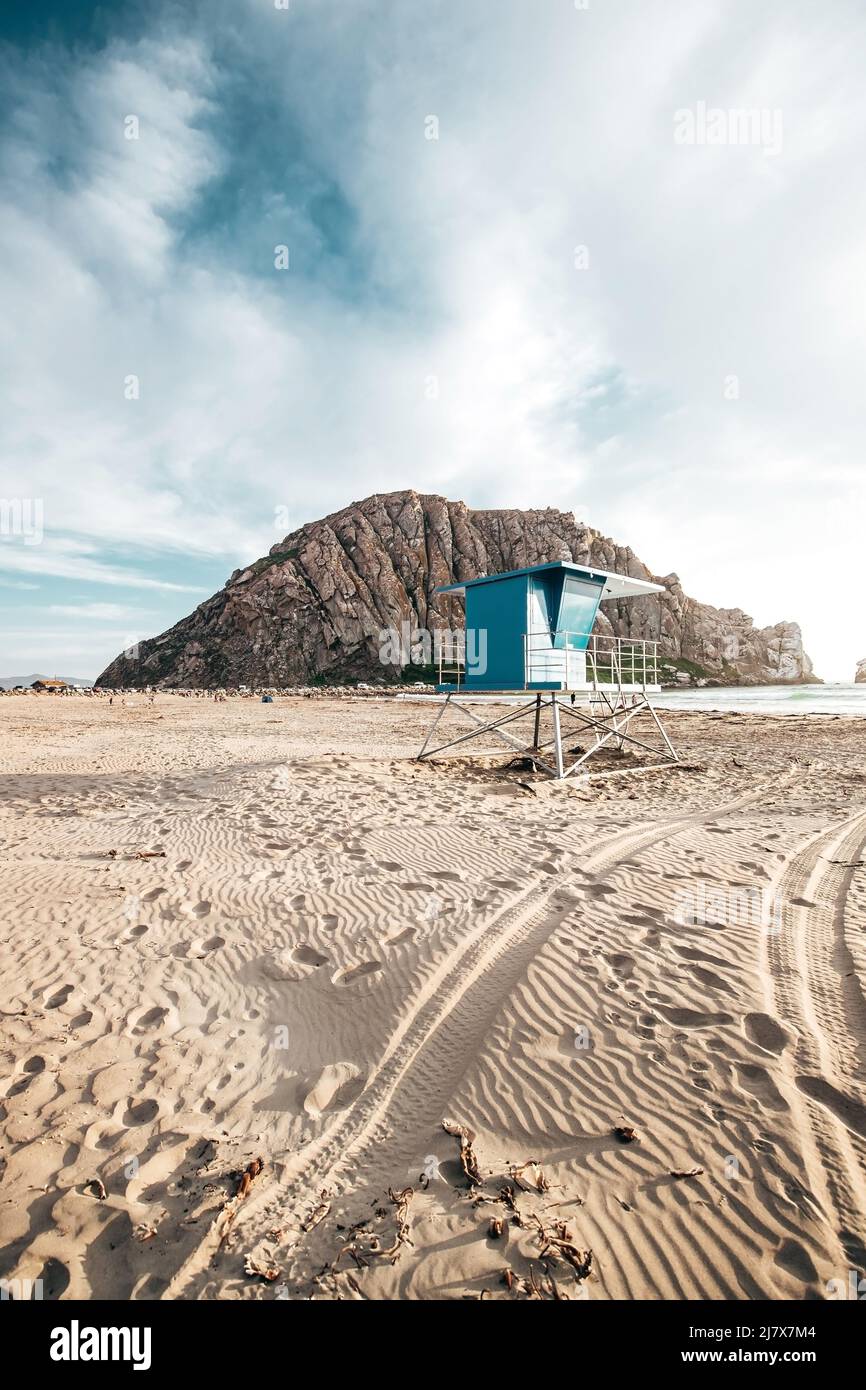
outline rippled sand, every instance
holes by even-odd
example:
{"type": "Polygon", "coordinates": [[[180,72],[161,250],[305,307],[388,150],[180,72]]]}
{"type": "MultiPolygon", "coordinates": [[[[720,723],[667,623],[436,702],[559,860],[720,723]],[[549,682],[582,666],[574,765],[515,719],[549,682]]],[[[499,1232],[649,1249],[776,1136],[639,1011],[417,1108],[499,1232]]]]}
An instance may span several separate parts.
{"type": "Polygon", "coordinates": [[[43,1279],[45,1297],[826,1298],[828,1281],[866,1264],[866,758],[861,721],[672,713],[667,720],[689,768],[554,787],[496,756],[415,764],[431,706],[387,701],[196,701],[161,695],[156,703],[22,697],[0,699],[2,756],[0,1277],[43,1279]]]}

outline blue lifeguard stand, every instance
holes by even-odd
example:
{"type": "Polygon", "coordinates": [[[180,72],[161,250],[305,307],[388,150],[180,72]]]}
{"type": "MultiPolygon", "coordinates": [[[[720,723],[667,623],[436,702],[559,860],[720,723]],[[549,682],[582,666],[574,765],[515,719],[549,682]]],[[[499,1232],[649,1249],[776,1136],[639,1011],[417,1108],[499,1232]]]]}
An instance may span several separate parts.
{"type": "Polygon", "coordinates": [[[662,585],[565,561],[555,561],[442,586],[435,591],[465,599],[465,629],[457,651],[440,658],[437,690],[447,697],[418,756],[423,759],[484,733],[493,733],[559,779],[572,774],[602,746],[613,742],[621,751],[626,741],[660,755],[666,763],[679,761],[649,697],[660,690],[657,640],[625,639],[593,631],[600,603],[665,592],[662,585]],[[595,731],[595,743],[566,768],[562,744],[560,712],[564,711],[595,731]],[[474,729],[433,749],[429,745],[436,727],[447,708],[458,709],[474,723],[474,729]],[[469,696],[476,705],[493,696],[513,696],[533,691],[532,700],[489,721],[463,702],[469,696]],[[657,748],[629,732],[631,721],[647,710],[662,736],[663,746],[657,748]],[[503,731],[503,726],[531,713],[535,713],[534,738],[529,747],[503,731]],[[542,715],[549,709],[552,719],[552,737],[540,743],[542,715]],[[548,746],[553,750],[552,764],[541,754],[548,746]]]}

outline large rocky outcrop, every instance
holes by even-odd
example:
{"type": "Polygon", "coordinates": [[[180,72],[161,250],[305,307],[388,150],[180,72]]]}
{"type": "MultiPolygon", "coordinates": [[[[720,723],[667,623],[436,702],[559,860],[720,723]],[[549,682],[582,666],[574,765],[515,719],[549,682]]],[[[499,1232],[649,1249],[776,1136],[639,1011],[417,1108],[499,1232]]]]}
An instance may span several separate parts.
{"type": "MultiPolygon", "coordinates": [[[[142,642],[135,655],[120,655],[97,680],[103,686],[291,685],[310,681],[395,676],[379,660],[381,630],[408,623],[412,629],[461,626],[462,601],[433,593],[437,585],[559,558],[645,579],[655,578],[634,554],[559,510],[475,510],[437,496],[404,491],[374,496],[293,532],[257,562],[232,574],[225,587],[162,636],[142,642]]],[[[686,596],[675,573],[662,577],[666,593],[605,605],[600,627],[625,637],[656,638],[666,656],[694,665],[722,679],[749,683],[796,682],[814,679],[797,624],[784,622],[758,631],[741,609],[713,609],[686,596]]]]}
{"type": "Polygon", "coordinates": [[[864,658],[857,662],[855,674],[855,683],[866,683],[866,658],[864,658]]]}

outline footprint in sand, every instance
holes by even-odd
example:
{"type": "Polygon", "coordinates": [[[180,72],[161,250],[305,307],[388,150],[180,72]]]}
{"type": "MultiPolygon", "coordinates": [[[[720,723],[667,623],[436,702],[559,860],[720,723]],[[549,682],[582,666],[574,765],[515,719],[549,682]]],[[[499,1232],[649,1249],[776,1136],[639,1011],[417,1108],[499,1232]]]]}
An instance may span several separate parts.
{"type": "Polygon", "coordinates": [[[737,1064],[737,1072],[741,1083],[747,1091],[767,1107],[775,1111],[787,1111],[789,1106],[780,1093],[769,1073],[762,1065],[750,1064],[737,1064]]]}
{"type": "Polygon", "coordinates": [[[589,883],[583,887],[583,891],[588,898],[602,898],[614,894],[619,890],[612,885],[602,882],[598,883],[589,883]]]}
{"type": "Polygon", "coordinates": [[[345,1108],[356,1100],[363,1090],[366,1083],[366,1076],[352,1063],[345,1061],[326,1065],[320,1072],[307,1092],[303,1102],[303,1108],[310,1116],[317,1116],[327,1111],[345,1108]]]}
{"type": "Polygon", "coordinates": [[[417,929],[413,926],[409,925],[401,929],[397,929],[394,933],[384,938],[382,944],[386,946],[392,946],[400,944],[412,939],[415,935],[417,929]]]}
{"type": "Polygon", "coordinates": [[[632,974],[635,964],[634,958],[627,954],[615,954],[608,957],[607,958],[609,964],[616,973],[624,978],[628,978],[632,974]]]}
{"type": "MultiPolygon", "coordinates": [[[[11,1084],[6,1093],[8,1099],[12,1099],[17,1095],[23,1095],[31,1082],[43,1073],[45,1064],[43,1056],[33,1056],[24,1065],[25,1076],[11,1084]]],[[[2,1118],[6,1119],[6,1109],[4,1109],[2,1118]]]]}
{"type": "Polygon", "coordinates": [[[306,961],[297,960],[294,951],[285,951],[261,957],[252,966],[258,974],[259,970],[267,979],[281,983],[298,984],[308,979],[317,967],[306,961]]]}
{"type": "Polygon", "coordinates": [[[674,951],[686,960],[703,962],[709,965],[725,967],[731,963],[722,958],[703,951],[674,942],[673,947],[674,951]]]}
{"type": "Polygon", "coordinates": [[[744,1031],[747,1038],[765,1051],[778,1056],[791,1041],[790,1036],[778,1021],[766,1013],[756,1012],[745,1015],[743,1022],[744,1031]]]}
{"type": "Polygon", "coordinates": [[[731,1014],[698,1011],[683,1007],[666,1007],[654,1000],[659,1012],[670,1023],[679,1028],[702,1028],[717,1024],[726,1024],[733,1021],[731,1014]]]}
{"type": "Polygon", "coordinates": [[[159,1113],[159,1103],[154,1099],[145,1099],[130,1105],[123,1117],[123,1124],[132,1127],[137,1127],[151,1123],[159,1113]]]}
{"type": "Polygon", "coordinates": [[[291,952],[291,959],[295,962],[300,964],[309,965],[317,968],[327,963],[328,957],[322,954],[306,943],[301,943],[291,952]]]}
{"type": "Polygon", "coordinates": [[[782,1242],[774,1257],[774,1261],[778,1266],[804,1283],[810,1283],[818,1280],[818,1272],[808,1252],[798,1241],[789,1238],[782,1242]]]}
{"type": "Polygon", "coordinates": [[[692,973],[703,985],[712,990],[727,993],[735,993],[734,988],[729,982],[711,970],[695,965],[692,969],[692,973]]]}
{"type": "Polygon", "coordinates": [[[55,1009],[61,1007],[66,1001],[69,995],[73,992],[74,987],[71,983],[63,986],[55,993],[45,1000],[44,1005],[45,1009],[55,1009]]]}
{"type": "Polygon", "coordinates": [[[331,978],[333,984],[342,987],[352,985],[359,982],[363,979],[368,979],[381,973],[383,969],[382,963],[374,960],[367,960],[352,966],[347,966],[335,972],[331,978]]]}
{"type": "Polygon", "coordinates": [[[51,1256],[45,1263],[38,1278],[42,1286],[42,1297],[51,1300],[59,1299],[69,1286],[70,1282],[70,1275],[66,1266],[59,1260],[51,1256]]]}
{"type": "Polygon", "coordinates": [[[167,1018],[168,1009],[159,1007],[154,1007],[142,1013],[137,1019],[130,1019],[131,1030],[136,1034],[141,1034],[159,1029],[167,1018]]]}
{"type": "Polygon", "coordinates": [[[215,935],[190,947],[189,954],[191,958],[196,958],[200,959],[219,949],[225,945],[225,939],[218,935],[215,935]]]}
{"type": "Polygon", "coordinates": [[[866,1140],[866,1106],[854,1098],[847,1096],[822,1077],[800,1075],[796,1077],[796,1085],[803,1094],[827,1108],[848,1130],[866,1140]]]}

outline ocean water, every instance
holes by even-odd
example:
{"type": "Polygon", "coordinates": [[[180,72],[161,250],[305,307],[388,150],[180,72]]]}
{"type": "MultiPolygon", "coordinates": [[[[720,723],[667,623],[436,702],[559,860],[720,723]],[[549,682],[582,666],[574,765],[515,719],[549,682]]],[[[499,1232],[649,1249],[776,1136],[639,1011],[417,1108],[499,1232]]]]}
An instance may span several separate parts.
{"type": "Polygon", "coordinates": [[[702,689],[667,690],[652,698],[655,705],[673,709],[773,714],[866,716],[866,684],[845,683],[788,687],[770,686],[702,689]]]}
{"type": "MultiPolygon", "coordinates": [[[[771,686],[665,690],[652,696],[652,703],[661,708],[715,712],[759,713],[777,715],[799,715],[866,717],[866,684],[835,683],[831,684],[789,687],[771,686]]],[[[396,695],[397,700],[441,703],[443,696],[407,690],[396,695]]],[[[496,695],[497,703],[516,704],[532,699],[532,692],[496,695]]],[[[490,695],[464,694],[460,697],[463,703],[484,703],[491,699],[490,695]]]]}
{"type": "MultiPolygon", "coordinates": [[[[790,687],[770,686],[666,690],[652,696],[652,702],[660,708],[720,712],[762,713],[776,715],[857,716],[866,717],[866,684],[848,684],[838,683],[790,687]]],[[[397,699],[440,703],[443,696],[408,692],[397,694],[397,699]]],[[[499,704],[519,703],[532,697],[530,693],[497,696],[499,704]]],[[[463,703],[485,702],[489,696],[463,694],[463,703]]]]}

